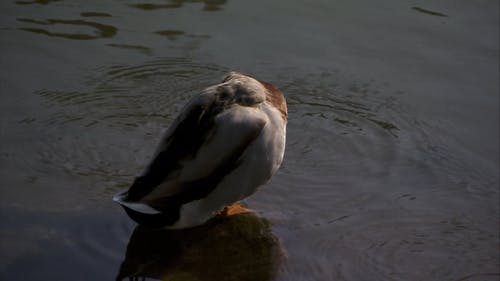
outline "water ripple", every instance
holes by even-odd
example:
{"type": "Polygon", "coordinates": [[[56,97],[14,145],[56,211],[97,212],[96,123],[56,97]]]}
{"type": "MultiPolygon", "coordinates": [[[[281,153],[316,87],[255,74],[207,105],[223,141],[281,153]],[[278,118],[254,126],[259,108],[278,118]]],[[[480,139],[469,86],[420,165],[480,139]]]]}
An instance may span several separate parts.
{"type": "Polygon", "coordinates": [[[492,233],[481,232],[468,217],[452,217],[445,219],[445,214],[426,211],[410,213],[396,213],[385,210],[380,210],[360,215],[345,217],[327,225],[290,230],[282,229],[278,231],[285,245],[294,245],[294,249],[290,249],[289,269],[284,280],[302,280],[300,275],[303,271],[311,274],[309,279],[334,280],[422,280],[432,275],[435,280],[461,280],[472,272],[477,272],[479,277],[485,273],[495,272],[491,266],[497,259],[493,250],[485,256],[483,249],[488,246],[492,233]],[[317,237],[313,240],[303,241],[301,237],[317,237]],[[314,257],[304,255],[304,252],[314,253],[314,257]],[[478,258],[484,261],[483,266],[477,263],[478,258]],[[471,263],[476,267],[470,268],[471,263]]]}
{"type": "MultiPolygon", "coordinates": [[[[409,193],[412,200],[399,201],[402,209],[413,209],[423,203],[428,207],[440,206],[452,209],[468,204],[458,199],[465,188],[470,190],[472,196],[482,197],[486,193],[495,196],[495,189],[491,189],[493,180],[483,176],[479,168],[471,167],[447,147],[451,140],[441,138],[433,132],[440,131],[435,125],[423,121],[406,105],[398,100],[404,93],[387,85],[372,81],[362,82],[342,74],[326,72],[307,76],[299,79],[282,77],[276,79],[286,95],[289,107],[288,141],[284,163],[278,174],[267,187],[248,201],[256,208],[263,211],[266,216],[285,224],[294,224],[298,228],[313,224],[324,224],[338,217],[368,210],[383,202],[390,202],[395,195],[409,193]],[[457,200],[450,202],[446,198],[455,193],[457,200]],[[450,186],[448,179],[457,182],[450,186]],[[287,205],[285,210],[277,207],[287,205]]],[[[392,208],[393,202],[384,207],[392,208]]],[[[495,207],[488,206],[493,212],[495,207]]]]}
{"type": "Polygon", "coordinates": [[[30,32],[34,33],[43,34],[52,37],[57,37],[76,40],[86,40],[102,38],[109,38],[115,36],[117,32],[117,28],[113,26],[92,21],[77,19],[67,20],[61,19],[57,19],[37,20],[25,18],[18,18],[17,20],[20,22],[33,24],[39,26],[39,25],[46,26],[58,26],[58,25],[74,27],[89,27],[95,30],[97,34],[93,34],[74,32],[61,32],[51,31],[47,29],[43,28],[29,27],[22,27],[18,29],[21,30],[30,32]]]}
{"type": "Polygon", "coordinates": [[[40,133],[44,136],[33,146],[26,147],[26,153],[36,158],[32,159],[20,158],[31,171],[30,177],[38,178],[46,174],[53,174],[75,179],[85,192],[87,200],[94,201],[108,200],[117,190],[125,188],[144,167],[155,148],[159,138],[190,97],[207,86],[220,80],[226,72],[226,69],[210,64],[195,63],[187,59],[169,58],[162,58],[135,65],[115,65],[98,68],[91,77],[86,77],[86,88],[70,91],[45,89],[36,92],[48,110],[48,114],[35,118],[23,118],[20,123],[37,131],[43,128],[40,133]],[[92,186],[87,185],[92,181],[92,186]]]}
{"type": "Polygon", "coordinates": [[[187,3],[204,3],[203,11],[217,11],[221,10],[221,6],[223,6],[228,1],[224,0],[173,0],[169,1],[165,1],[169,3],[164,4],[142,3],[133,4],[129,4],[130,7],[146,11],[150,11],[162,9],[176,9],[181,8],[187,3]]]}
{"type": "Polygon", "coordinates": [[[93,126],[97,124],[112,126],[136,127],[148,122],[168,123],[169,119],[182,107],[192,94],[219,79],[227,71],[217,66],[208,64],[197,64],[184,59],[168,58],[157,59],[138,65],[116,65],[99,69],[94,77],[90,77],[88,82],[92,87],[83,91],[73,92],[54,90],[42,90],[38,92],[49,106],[57,106],[58,110],[53,117],[48,119],[49,123],[62,122],[79,122],[86,126],[93,126]]]}

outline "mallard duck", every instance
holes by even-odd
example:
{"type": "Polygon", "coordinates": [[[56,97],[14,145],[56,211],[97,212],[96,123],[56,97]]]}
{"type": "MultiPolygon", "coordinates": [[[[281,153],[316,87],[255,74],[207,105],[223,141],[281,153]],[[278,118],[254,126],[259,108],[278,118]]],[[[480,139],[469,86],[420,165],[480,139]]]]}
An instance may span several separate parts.
{"type": "Polygon", "coordinates": [[[151,162],[141,176],[137,177],[129,189],[115,195],[113,200],[121,205],[132,219],[142,225],[175,229],[193,227],[204,223],[221,212],[226,207],[251,195],[274,175],[282,163],[285,147],[287,116],[287,107],[285,99],[281,91],[273,85],[236,72],[230,72],[221,83],[207,88],[191,99],[164,135],[151,162]]]}

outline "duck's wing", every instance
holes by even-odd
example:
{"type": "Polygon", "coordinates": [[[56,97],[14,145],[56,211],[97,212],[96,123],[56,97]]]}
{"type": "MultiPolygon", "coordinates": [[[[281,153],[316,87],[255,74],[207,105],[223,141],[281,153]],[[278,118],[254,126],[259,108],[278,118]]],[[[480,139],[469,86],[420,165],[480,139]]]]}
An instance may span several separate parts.
{"type": "Polygon", "coordinates": [[[223,178],[239,165],[240,158],[248,146],[259,135],[267,120],[264,114],[254,107],[248,107],[202,95],[189,104],[167,132],[160,145],[156,155],[144,174],[137,178],[129,190],[125,200],[131,202],[139,202],[151,206],[157,210],[161,210],[162,206],[172,205],[179,205],[202,198],[212,191],[223,178]]]}

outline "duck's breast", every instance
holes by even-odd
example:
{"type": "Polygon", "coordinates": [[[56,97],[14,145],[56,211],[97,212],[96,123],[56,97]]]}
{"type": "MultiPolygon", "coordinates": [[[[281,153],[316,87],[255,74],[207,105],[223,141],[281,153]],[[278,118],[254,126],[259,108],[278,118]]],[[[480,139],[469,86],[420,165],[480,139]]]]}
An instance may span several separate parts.
{"type": "MultiPolygon", "coordinates": [[[[245,120],[249,121],[253,118],[266,121],[257,137],[250,142],[236,162],[232,163],[232,168],[230,172],[225,175],[211,192],[207,196],[202,199],[193,201],[186,204],[181,208],[181,217],[178,223],[173,227],[183,227],[186,225],[195,224],[197,219],[201,220],[206,219],[223,208],[252,194],[262,185],[270,179],[273,174],[277,171],[283,159],[285,144],[285,122],[280,116],[282,115],[274,108],[268,104],[264,104],[259,108],[239,108],[235,109],[238,113],[228,111],[226,115],[221,115],[219,121],[225,123],[226,118],[233,120],[237,115],[236,120],[245,120]],[[243,119],[238,119],[244,115],[243,119]]],[[[234,127],[228,126],[220,130],[221,136],[231,137],[238,133],[234,127]]]]}

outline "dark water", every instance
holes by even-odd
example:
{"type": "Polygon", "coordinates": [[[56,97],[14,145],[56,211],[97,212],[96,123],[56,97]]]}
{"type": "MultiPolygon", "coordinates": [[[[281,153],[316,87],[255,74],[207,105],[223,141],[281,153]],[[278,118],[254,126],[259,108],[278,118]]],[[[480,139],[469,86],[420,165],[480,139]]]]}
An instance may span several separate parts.
{"type": "Polygon", "coordinates": [[[394,1],[232,1],[116,1],[24,0],[1,2],[0,29],[0,280],[108,280],[132,276],[166,280],[499,280],[499,1],[394,1]],[[169,232],[137,228],[111,200],[112,194],[128,186],[149,159],[161,134],[191,95],[216,82],[229,70],[239,70],[275,84],[285,92],[289,106],[288,144],[283,167],[270,183],[243,203],[257,213],[239,215],[192,230],[169,232]]]}

